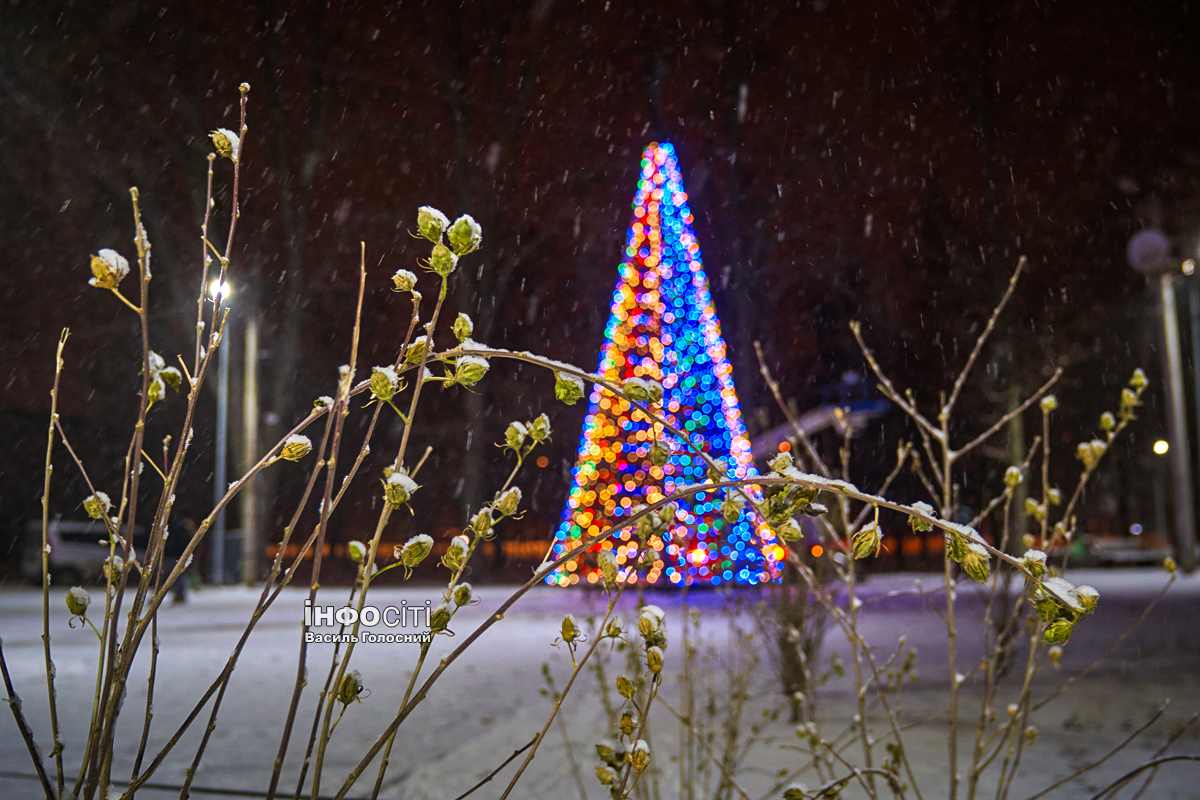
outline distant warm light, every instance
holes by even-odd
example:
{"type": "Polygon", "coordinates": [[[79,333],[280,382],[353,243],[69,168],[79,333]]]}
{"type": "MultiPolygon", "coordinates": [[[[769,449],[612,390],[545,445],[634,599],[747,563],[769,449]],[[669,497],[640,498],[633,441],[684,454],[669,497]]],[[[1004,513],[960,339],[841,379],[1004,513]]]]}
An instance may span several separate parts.
{"type": "Polygon", "coordinates": [[[232,286],[228,281],[223,282],[218,278],[212,281],[209,288],[209,293],[211,298],[216,299],[219,294],[222,301],[228,298],[232,293],[232,286]]]}
{"type": "Polygon", "coordinates": [[[820,558],[824,552],[824,548],[818,544],[814,545],[810,548],[810,554],[815,558],[820,558]]]}
{"type": "Polygon", "coordinates": [[[778,445],[778,450],[785,453],[791,451],[792,447],[790,441],[784,440],[778,445]]]}
{"type": "Polygon", "coordinates": [[[540,456],[536,459],[536,463],[539,468],[545,468],[549,462],[547,457],[543,455],[544,456],[540,456]]]}
{"type": "MultiPolygon", "coordinates": [[[[735,391],[727,349],[712,300],[675,151],[671,144],[652,143],[645,149],[597,372],[619,384],[636,377],[661,383],[664,397],[653,409],[712,458],[724,461],[728,478],[741,479],[757,475],[735,391]]],[[[664,434],[627,401],[595,387],[590,395],[567,502],[555,535],[554,552],[560,556],[583,539],[616,527],[613,538],[592,547],[590,553],[615,549],[619,564],[628,564],[638,550],[620,542],[632,543],[632,526],[620,527],[642,506],[657,503],[686,486],[704,483],[709,471],[706,461],[672,436],[664,434]],[[650,451],[656,439],[671,443],[666,463],[659,466],[650,463],[650,451]]],[[[782,554],[770,530],[752,509],[743,508],[731,523],[721,512],[727,495],[724,489],[703,491],[678,501],[675,519],[667,529],[646,538],[644,554],[658,557],[644,573],[646,582],[670,585],[754,585],[777,578],[782,554]]],[[[576,570],[585,577],[597,568],[582,557],[576,570]]],[[[549,584],[564,585],[562,572],[545,577],[549,584]]],[[[638,581],[637,570],[629,569],[627,581],[638,581]]]]}
{"type": "Polygon", "coordinates": [[[1154,453],[1158,455],[1165,455],[1169,450],[1169,443],[1165,440],[1160,439],[1154,443],[1153,448],[1154,453]]]}
{"type": "Polygon", "coordinates": [[[1187,259],[1182,264],[1182,271],[1185,276],[1190,276],[1194,273],[1196,264],[1195,259],[1187,259]]]}
{"type": "Polygon", "coordinates": [[[1143,525],[1135,523],[1130,526],[1130,533],[1135,536],[1141,535],[1143,531],[1143,525]]]}

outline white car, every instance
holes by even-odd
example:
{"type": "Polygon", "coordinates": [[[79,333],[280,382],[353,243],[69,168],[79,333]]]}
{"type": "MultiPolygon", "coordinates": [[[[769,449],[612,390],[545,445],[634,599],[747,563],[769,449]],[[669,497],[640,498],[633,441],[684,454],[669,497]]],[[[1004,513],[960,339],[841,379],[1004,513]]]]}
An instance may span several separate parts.
{"type": "MultiPolygon", "coordinates": [[[[70,586],[98,579],[102,574],[103,566],[109,554],[108,535],[104,524],[96,521],[74,521],[55,519],[49,522],[47,541],[50,547],[49,570],[55,584],[70,586]]],[[[42,525],[40,519],[28,523],[21,558],[21,574],[28,582],[40,584],[42,572],[42,525]]],[[[135,552],[140,552],[144,546],[144,531],[138,528],[135,538],[135,552]]]]}

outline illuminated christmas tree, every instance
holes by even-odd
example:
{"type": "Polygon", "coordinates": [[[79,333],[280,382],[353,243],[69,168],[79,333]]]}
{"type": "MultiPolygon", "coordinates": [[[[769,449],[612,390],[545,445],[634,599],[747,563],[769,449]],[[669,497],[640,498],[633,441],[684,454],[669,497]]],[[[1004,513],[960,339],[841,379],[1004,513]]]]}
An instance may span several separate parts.
{"type": "MultiPolygon", "coordinates": [[[[651,143],[644,152],[631,223],[597,372],[621,383],[634,377],[661,382],[664,397],[652,407],[712,458],[724,461],[731,477],[746,478],[756,474],[733,383],[732,371],[710,294],[673,145],[651,143]]],[[[582,536],[593,536],[629,516],[640,506],[657,502],[678,489],[703,482],[708,470],[706,463],[623,399],[592,387],[569,498],[553,545],[557,557],[575,545],[582,536]],[[664,464],[655,466],[650,451],[655,442],[671,444],[664,464]]],[[[657,560],[645,573],[646,582],[681,585],[754,584],[773,578],[782,550],[752,510],[741,509],[732,523],[723,517],[724,490],[712,490],[679,502],[675,519],[662,534],[649,537],[647,546],[656,550],[657,560]]],[[[594,557],[600,550],[612,550],[623,573],[642,557],[634,530],[627,527],[546,578],[547,582],[563,586],[600,580],[594,557]]]]}

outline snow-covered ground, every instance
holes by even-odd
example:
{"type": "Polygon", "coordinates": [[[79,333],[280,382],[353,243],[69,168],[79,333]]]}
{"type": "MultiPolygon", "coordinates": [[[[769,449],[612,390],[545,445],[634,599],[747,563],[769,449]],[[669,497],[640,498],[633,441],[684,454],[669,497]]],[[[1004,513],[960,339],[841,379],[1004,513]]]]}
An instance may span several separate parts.
{"type": "MultiPolygon", "coordinates": [[[[540,588],[531,592],[456,662],[399,732],[382,798],[454,800],[539,731],[550,708],[539,669],[548,662],[560,688],[571,670],[566,651],[553,647],[564,612],[584,618],[603,612],[603,596],[595,592],[540,588]]],[[[1112,658],[1031,719],[1041,735],[1027,750],[1016,786],[1008,797],[1019,800],[1107,753],[1169,698],[1172,706],[1156,726],[1085,779],[1051,794],[1053,798],[1089,797],[1111,780],[1154,754],[1175,726],[1200,710],[1200,576],[1179,579],[1155,611],[1112,658]]],[[[287,590],[262,620],[237,666],[204,761],[196,774],[194,795],[207,788],[261,791],[267,782],[294,680],[303,591],[287,590]]],[[[900,697],[904,723],[922,723],[906,733],[907,748],[926,798],[946,797],[945,690],[949,677],[944,625],[924,599],[882,597],[921,580],[927,589],[939,586],[939,576],[890,575],[872,577],[861,589],[868,600],[861,613],[866,639],[883,654],[893,651],[901,633],[917,648],[919,677],[900,697]]],[[[187,605],[163,607],[159,628],[161,643],[150,752],[165,742],[224,664],[259,594],[233,587],[195,592],[187,605]]],[[[349,708],[329,747],[322,790],[330,794],[397,710],[419,649],[416,644],[359,644],[353,661],[370,693],[349,708]]],[[[1102,654],[1131,624],[1166,579],[1162,570],[1074,571],[1071,579],[1100,589],[1100,611],[1079,624],[1057,672],[1047,671],[1035,696],[1042,696],[1102,654]]],[[[0,635],[15,685],[43,749],[50,743],[41,643],[40,591],[0,591],[0,635]]],[[[67,765],[77,770],[94,684],[98,642],[89,628],[68,628],[63,589],[54,591],[52,633],[67,765]]],[[[595,740],[608,734],[593,675],[581,675],[563,711],[588,798],[606,797],[593,775],[595,740]]],[[[750,796],[760,798],[771,788],[776,773],[802,765],[802,755],[785,748],[798,742],[785,716],[766,728],[771,741],[752,749],[737,780],[750,796]]],[[[512,798],[571,798],[579,796],[556,725],[512,798]]],[[[327,672],[332,645],[310,645],[310,671],[282,785],[291,797],[319,686],[327,672]]],[[[27,752],[6,708],[0,729],[0,798],[38,797],[37,784],[8,774],[31,772],[27,752]]],[[[661,708],[650,717],[661,798],[677,796],[679,724],[661,708]]],[[[126,700],[119,737],[119,778],[127,778],[141,731],[149,658],[146,648],[126,700]]],[[[433,666],[512,592],[510,587],[485,587],[476,592],[483,602],[460,611],[452,626],[459,638],[437,637],[427,663],[433,666]]],[[[1200,765],[1190,761],[1165,765],[1147,798],[1200,798],[1200,765]]],[[[676,704],[682,600],[675,592],[655,592],[648,599],[666,608],[670,641],[664,699],[676,704]]],[[[959,670],[979,662],[982,607],[971,588],[961,592],[959,670]]],[[[725,654],[728,594],[694,591],[690,597],[718,651],[725,654]]],[[[819,720],[847,720],[855,713],[852,686],[849,677],[832,680],[817,696],[819,720]]],[[[178,785],[192,760],[207,710],[157,771],[153,782],[178,785]]],[[[746,727],[780,699],[765,656],[744,721],[746,727]]],[[[373,591],[375,605],[437,603],[436,587],[373,591]]],[[[973,747],[979,691],[971,679],[964,690],[960,755],[973,747]]],[[[520,759],[472,797],[498,798],[520,759]]],[[[1193,726],[1170,751],[1200,754],[1200,726],[1193,726]]],[[[842,636],[831,630],[821,663],[832,649],[849,654],[842,636]]],[[[369,796],[375,773],[370,769],[349,796],[369,796]]],[[[1015,672],[1004,684],[997,714],[1017,690],[1015,672]]],[[[321,594],[329,604],[344,600],[346,589],[328,589],[321,594]]],[[[144,790],[139,798],[178,797],[179,791],[144,790]]],[[[622,600],[622,617],[633,623],[633,593],[622,600]]],[[[811,787],[820,783],[810,774],[802,778],[811,787]]],[[[738,621],[750,629],[748,611],[738,621]]]]}

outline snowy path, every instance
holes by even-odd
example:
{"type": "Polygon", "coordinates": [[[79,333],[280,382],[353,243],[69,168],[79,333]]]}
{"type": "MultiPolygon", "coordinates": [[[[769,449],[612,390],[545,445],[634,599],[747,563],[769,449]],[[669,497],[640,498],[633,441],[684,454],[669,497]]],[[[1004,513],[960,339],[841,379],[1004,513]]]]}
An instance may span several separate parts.
{"type": "MultiPolygon", "coordinates": [[[[583,618],[603,610],[600,594],[540,588],[530,593],[450,670],[398,735],[384,797],[452,799],[481,778],[540,729],[549,708],[539,667],[548,661],[560,687],[570,670],[566,653],[551,646],[564,612],[583,618]]],[[[1111,661],[1034,720],[1041,734],[1023,764],[1022,779],[1011,797],[1018,800],[1114,746],[1147,718],[1166,696],[1173,706],[1143,742],[1134,743],[1085,784],[1094,788],[1150,755],[1174,724],[1200,709],[1200,576],[1179,580],[1155,613],[1111,661]]],[[[195,786],[249,790],[265,787],[293,681],[303,592],[286,591],[260,624],[238,666],[195,786]]],[[[188,605],[165,607],[160,617],[161,655],[151,745],[165,741],[224,663],[257,597],[257,591],[230,588],[194,593],[188,605]]],[[[945,793],[944,688],[948,675],[943,624],[921,599],[901,598],[867,603],[862,614],[867,640],[890,653],[901,631],[918,650],[919,681],[903,694],[906,720],[942,717],[910,732],[908,743],[927,798],[945,793]]],[[[331,791],[396,711],[418,651],[415,644],[359,644],[353,661],[371,695],[349,709],[329,747],[323,789],[331,791]]],[[[1072,579],[1101,590],[1100,611],[1080,624],[1064,655],[1062,672],[1048,676],[1049,686],[1084,667],[1120,635],[1162,583],[1162,571],[1073,572],[1072,579]]],[[[14,681],[43,749],[49,742],[40,636],[40,592],[21,589],[0,592],[0,632],[14,681]]],[[[77,767],[95,674],[96,639],[89,629],[68,629],[62,590],[52,596],[54,649],[68,766],[77,767]]],[[[566,707],[566,718],[589,798],[606,797],[592,775],[594,740],[606,733],[591,675],[582,678],[566,707]]],[[[513,797],[578,797],[557,729],[553,729],[513,797]]],[[[310,673],[283,785],[290,796],[332,645],[310,645],[310,673]]],[[[743,785],[757,798],[771,786],[770,772],[796,764],[800,757],[779,747],[796,741],[789,724],[778,722],[770,730],[779,740],[754,751],[746,762],[764,769],[746,775],[743,785]]],[[[148,648],[140,658],[124,711],[119,746],[123,779],[136,752],[149,660],[148,648]]],[[[671,762],[679,728],[667,714],[652,715],[662,797],[674,797],[678,768],[671,762]]],[[[1184,763],[1163,768],[1153,798],[1200,798],[1200,766],[1184,763]]],[[[28,757],[6,708],[0,726],[0,771],[30,772],[28,757]]],[[[159,770],[154,781],[178,785],[195,751],[201,725],[196,724],[159,770]]],[[[832,681],[819,696],[819,717],[846,719],[853,713],[849,678],[832,681]]],[[[978,660],[980,605],[965,591],[960,665],[978,660]]],[[[452,628],[468,633],[512,591],[489,586],[477,592],[483,602],[460,612],[452,628]]],[[[668,612],[668,673],[679,666],[680,595],[664,591],[651,598],[668,612]]],[[[726,624],[718,611],[727,601],[723,594],[693,593],[691,603],[705,614],[707,629],[718,641],[726,624]]],[[[436,601],[436,588],[373,591],[377,605],[436,601]]],[[[748,719],[777,700],[765,657],[748,719]]],[[[874,576],[862,589],[868,597],[911,586],[915,575],[874,576]]],[[[969,752],[978,697],[968,682],[962,711],[966,722],[960,750],[969,752]]],[[[36,797],[36,783],[0,776],[0,798],[36,797]]],[[[1174,752],[1200,753],[1200,730],[1193,729],[1179,741],[1174,752]]],[[[475,797],[498,798],[513,770],[511,766],[475,797]]],[[[460,640],[438,637],[426,663],[434,664],[460,640]]],[[[367,796],[375,774],[369,771],[350,796],[367,796]]],[[[845,657],[848,650],[835,631],[826,640],[845,657]]],[[[145,800],[178,796],[178,792],[142,791],[145,800]]],[[[1081,783],[1077,791],[1061,791],[1051,797],[1089,797],[1081,783]]],[[[327,602],[341,602],[345,589],[326,590],[327,602]]],[[[665,696],[673,703],[678,682],[668,677],[665,696]]],[[[622,604],[626,621],[633,621],[632,595],[622,604]]],[[[927,589],[938,586],[938,576],[920,576],[927,589]]]]}

